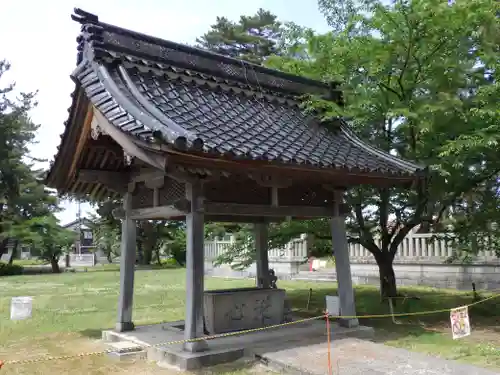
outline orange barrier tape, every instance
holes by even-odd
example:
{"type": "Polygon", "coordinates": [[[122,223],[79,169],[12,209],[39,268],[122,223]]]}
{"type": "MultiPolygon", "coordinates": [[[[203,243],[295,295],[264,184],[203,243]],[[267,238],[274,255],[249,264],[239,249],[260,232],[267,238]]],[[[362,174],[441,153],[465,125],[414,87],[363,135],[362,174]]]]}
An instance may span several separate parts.
{"type": "Polygon", "coordinates": [[[330,321],[328,312],[325,313],[327,332],[327,346],[328,366],[328,373],[329,375],[333,375],[332,365],[331,360],[331,339],[330,334],[331,336],[330,325],[330,321]]]}

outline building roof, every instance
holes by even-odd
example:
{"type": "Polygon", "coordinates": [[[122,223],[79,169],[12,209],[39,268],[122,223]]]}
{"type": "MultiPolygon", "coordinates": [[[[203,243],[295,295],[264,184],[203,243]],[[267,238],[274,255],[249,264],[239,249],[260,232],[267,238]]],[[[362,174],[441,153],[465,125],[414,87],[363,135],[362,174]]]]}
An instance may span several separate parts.
{"type": "Polygon", "coordinates": [[[80,218],[82,219],[77,219],[71,222],[62,225],[62,227],[67,229],[76,230],[79,225],[81,229],[89,229],[92,225],[92,221],[86,218],[80,218]]]}
{"type": "Polygon", "coordinates": [[[298,97],[307,94],[317,95],[342,103],[341,93],[335,86],[269,69],[199,49],[156,38],[101,22],[95,15],[76,9],[72,18],[83,25],[78,40],[77,67],[72,75],[77,87],[62,141],[47,180],[49,184],[56,185],[53,181],[54,170],[63,168],[63,148],[73,148],[71,137],[77,127],[77,104],[82,90],[87,101],[101,112],[109,122],[128,136],[145,144],[161,143],[176,152],[195,153],[204,157],[271,162],[284,166],[299,165],[303,167],[344,170],[353,173],[373,173],[390,177],[413,179],[422,167],[371,147],[359,139],[340,118],[326,126],[311,115],[303,112],[298,97]]]}

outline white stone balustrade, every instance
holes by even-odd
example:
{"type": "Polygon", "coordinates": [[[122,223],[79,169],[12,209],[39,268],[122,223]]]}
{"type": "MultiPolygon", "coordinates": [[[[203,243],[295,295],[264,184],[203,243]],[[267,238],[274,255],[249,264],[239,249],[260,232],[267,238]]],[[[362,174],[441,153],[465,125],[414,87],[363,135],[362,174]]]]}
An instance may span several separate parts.
{"type": "MultiPolygon", "coordinates": [[[[409,233],[399,246],[395,260],[402,262],[442,263],[448,258],[452,256],[453,250],[453,244],[442,235],[437,235],[430,233],[409,233]]],[[[305,259],[308,254],[308,247],[307,235],[303,234],[300,238],[294,239],[284,246],[280,248],[276,248],[269,250],[269,261],[300,261],[305,259]]],[[[230,235],[228,240],[205,240],[205,256],[206,260],[214,260],[220,255],[230,246],[234,243],[234,237],[230,235]]],[[[373,257],[369,251],[359,244],[353,243],[349,244],[351,261],[360,261],[373,262],[373,257]]],[[[488,261],[496,258],[494,249],[481,252],[476,257],[476,261],[488,261]]],[[[377,245],[380,245],[380,241],[378,241],[377,245]]]]}

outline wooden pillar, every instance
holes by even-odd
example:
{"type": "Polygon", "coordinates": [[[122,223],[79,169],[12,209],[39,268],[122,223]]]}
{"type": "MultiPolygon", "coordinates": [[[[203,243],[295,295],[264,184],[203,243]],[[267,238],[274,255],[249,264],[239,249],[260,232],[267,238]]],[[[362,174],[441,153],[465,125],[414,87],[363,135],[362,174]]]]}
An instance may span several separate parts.
{"type": "Polygon", "coordinates": [[[257,287],[262,288],[266,288],[270,287],[269,278],[269,271],[268,248],[268,223],[255,223],[254,226],[254,232],[256,251],[256,260],[257,282],[257,287]]]}
{"type": "MultiPolygon", "coordinates": [[[[203,318],[204,310],[204,230],[203,197],[202,186],[200,182],[186,184],[186,197],[191,203],[191,212],[186,215],[186,300],[185,326],[184,337],[187,340],[203,337],[204,333],[204,322],[203,318]]],[[[205,341],[186,342],[183,349],[190,352],[199,352],[207,349],[207,345],[205,341]]]]}
{"type": "Polygon", "coordinates": [[[132,206],[132,197],[131,193],[125,193],[123,200],[123,207],[125,215],[122,220],[121,249],[120,262],[120,289],[118,305],[118,319],[116,325],[116,330],[120,332],[133,330],[134,326],[132,318],[134,283],[134,278],[136,254],[136,224],[134,220],[130,219],[130,213],[132,206]]]}
{"type": "MultiPolygon", "coordinates": [[[[338,286],[338,294],[340,302],[341,316],[356,316],[356,311],[354,293],[352,281],[346,227],[345,220],[345,216],[341,213],[339,208],[342,201],[342,192],[335,192],[335,197],[334,214],[331,220],[331,226],[333,253],[335,257],[335,263],[338,286]]],[[[358,319],[340,319],[339,324],[348,327],[355,327],[359,325],[358,319]]]]}

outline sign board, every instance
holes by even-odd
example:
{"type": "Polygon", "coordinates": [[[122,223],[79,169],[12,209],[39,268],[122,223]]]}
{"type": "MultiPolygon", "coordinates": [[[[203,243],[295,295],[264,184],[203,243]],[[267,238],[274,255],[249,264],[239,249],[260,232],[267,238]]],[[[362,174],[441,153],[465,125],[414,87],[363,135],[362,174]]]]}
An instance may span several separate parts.
{"type": "Polygon", "coordinates": [[[11,301],[11,307],[10,316],[11,320],[24,320],[32,317],[32,307],[33,297],[13,297],[11,301]]]}
{"type": "Polygon", "coordinates": [[[468,311],[468,306],[460,307],[450,310],[450,319],[451,323],[452,335],[453,339],[457,339],[465,337],[470,335],[471,331],[469,318],[468,311]]]}
{"type": "Polygon", "coordinates": [[[314,259],[312,262],[312,270],[314,271],[318,270],[320,266],[319,259],[314,259]]]}
{"type": "Polygon", "coordinates": [[[326,308],[328,315],[333,316],[340,316],[340,301],[338,296],[326,296],[326,308]]]}

